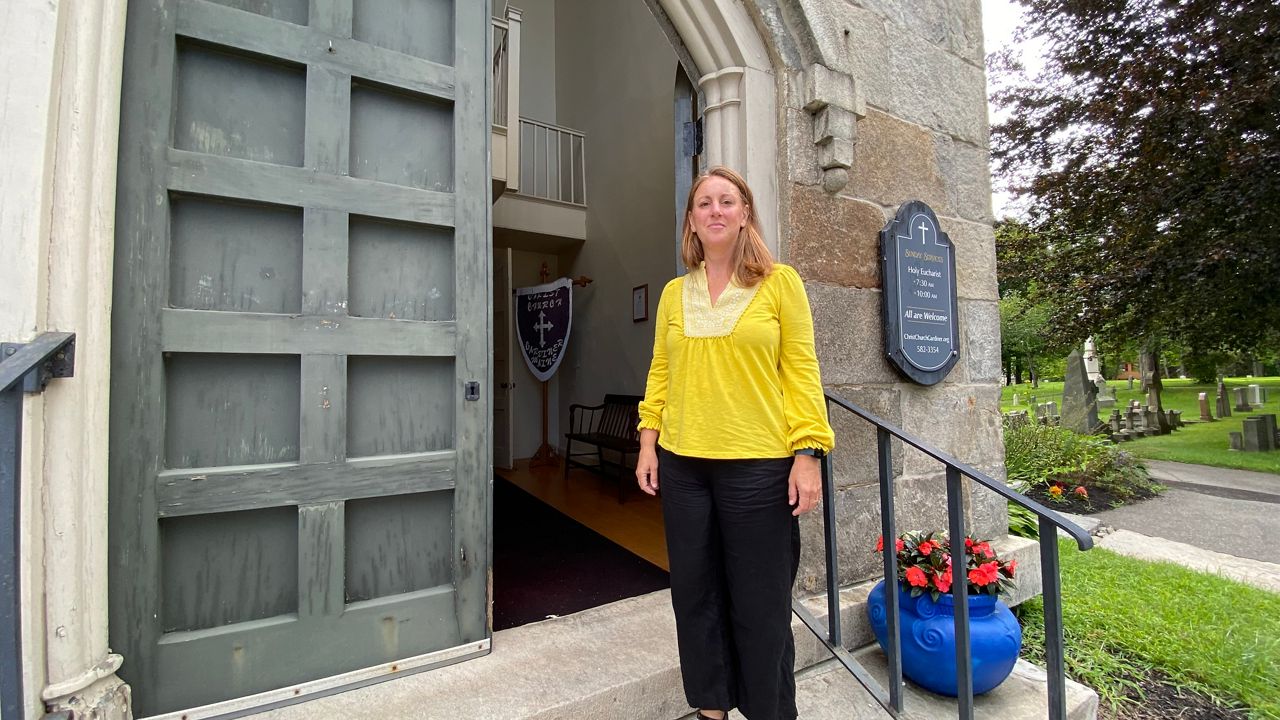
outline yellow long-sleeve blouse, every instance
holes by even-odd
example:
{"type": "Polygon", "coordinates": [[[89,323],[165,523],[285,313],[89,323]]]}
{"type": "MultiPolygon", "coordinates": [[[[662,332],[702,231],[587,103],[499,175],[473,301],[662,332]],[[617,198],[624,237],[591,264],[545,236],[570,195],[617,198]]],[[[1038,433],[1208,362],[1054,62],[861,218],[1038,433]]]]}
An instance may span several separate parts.
{"type": "Polygon", "coordinates": [[[712,306],[703,267],[666,284],[657,307],[653,356],[644,398],[639,407],[639,428],[659,430],[659,446],[682,456],[717,459],[786,458],[802,447],[832,450],[835,437],[828,421],[814,342],[811,312],[801,279],[792,267],[775,263],[773,272],[753,288],[743,288],[731,283],[712,306]]]}

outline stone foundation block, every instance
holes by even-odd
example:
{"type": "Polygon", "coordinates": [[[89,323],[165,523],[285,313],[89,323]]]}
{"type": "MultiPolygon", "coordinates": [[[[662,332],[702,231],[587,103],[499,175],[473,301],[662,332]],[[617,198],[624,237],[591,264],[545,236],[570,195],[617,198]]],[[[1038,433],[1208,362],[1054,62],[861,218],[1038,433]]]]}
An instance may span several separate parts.
{"type": "Polygon", "coordinates": [[[870,203],[831,195],[816,188],[793,184],[790,198],[788,250],[787,259],[807,281],[859,288],[876,288],[880,286],[878,232],[887,221],[881,207],[870,203]]]}
{"type": "Polygon", "coordinates": [[[988,154],[985,137],[976,144],[957,141],[946,135],[936,135],[935,150],[947,201],[941,214],[953,215],[989,225],[994,221],[991,205],[991,180],[988,154]]]}
{"type": "Polygon", "coordinates": [[[831,385],[895,384],[899,379],[885,359],[881,315],[881,297],[878,290],[855,289],[836,287],[814,283],[805,283],[814,318],[816,349],[824,383],[831,385]]]}
{"type": "Polygon", "coordinates": [[[854,172],[848,194],[895,209],[906,200],[917,199],[929,204],[939,214],[950,214],[944,178],[938,165],[938,155],[935,151],[933,134],[923,127],[909,123],[878,110],[870,109],[859,124],[859,138],[855,148],[854,172]]]}
{"type": "Polygon", "coordinates": [[[999,308],[996,302],[960,300],[959,305],[959,315],[961,335],[961,356],[957,368],[963,367],[967,383],[999,383],[1002,375],[999,308]]]}
{"type": "MultiPolygon", "coordinates": [[[[831,460],[838,489],[854,485],[876,484],[879,478],[877,427],[859,416],[833,405],[830,411],[830,420],[836,435],[836,447],[831,460]]],[[[901,424],[901,411],[899,391],[893,386],[838,386],[831,388],[832,392],[893,424],[901,424]]],[[[891,472],[896,477],[902,474],[902,442],[896,439],[891,442],[891,472]]]]}
{"type": "Polygon", "coordinates": [[[995,237],[991,224],[970,221],[957,217],[939,217],[940,224],[953,243],[956,261],[957,281],[957,294],[960,298],[995,301],[999,299],[997,279],[995,237]]]}
{"type": "MultiPolygon", "coordinates": [[[[912,29],[890,24],[887,30],[890,62],[888,71],[893,80],[891,102],[885,109],[898,116],[950,136],[984,147],[987,143],[986,77],[982,63],[971,63],[923,39],[912,29]]],[[[913,7],[906,11],[913,15],[921,14],[913,7]]]]}
{"type": "MultiPolygon", "coordinates": [[[[925,389],[909,385],[903,387],[903,428],[963,462],[974,466],[1001,463],[1004,457],[999,406],[1000,389],[998,385],[943,385],[925,389]]],[[[942,466],[938,461],[919,452],[907,452],[903,471],[910,475],[934,473],[942,466]]]]}

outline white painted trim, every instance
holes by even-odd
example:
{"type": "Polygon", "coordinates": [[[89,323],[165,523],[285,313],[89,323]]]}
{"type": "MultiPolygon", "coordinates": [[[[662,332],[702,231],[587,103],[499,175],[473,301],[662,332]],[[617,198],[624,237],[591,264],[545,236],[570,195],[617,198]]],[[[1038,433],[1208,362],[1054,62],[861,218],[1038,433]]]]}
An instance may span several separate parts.
{"type": "Polygon", "coordinates": [[[143,720],[205,720],[233,718],[311,699],[338,693],[375,683],[393,679],[459,662],[488,653],[491,649],[491,639],[487,639],[394,662],[389,662],[337,675],[225,701],[148,717],[143,720]]]}

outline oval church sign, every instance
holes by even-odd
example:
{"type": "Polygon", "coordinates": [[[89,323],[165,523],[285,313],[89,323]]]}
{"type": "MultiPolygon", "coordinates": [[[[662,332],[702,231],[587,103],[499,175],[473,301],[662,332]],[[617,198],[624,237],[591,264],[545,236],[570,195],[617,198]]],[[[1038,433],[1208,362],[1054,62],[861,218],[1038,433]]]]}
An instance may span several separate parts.
{"type": "Polygon", "coordinates": [[[954,248],[947,234],[940,229],[935,213],[924,202],[912,201],[901,206],[895,217],[880,233],[884,318],[884,334],[888,359],[901,374],[918,384],[933,385],[944,379],[959,359],[959,339],[954,248]]]}

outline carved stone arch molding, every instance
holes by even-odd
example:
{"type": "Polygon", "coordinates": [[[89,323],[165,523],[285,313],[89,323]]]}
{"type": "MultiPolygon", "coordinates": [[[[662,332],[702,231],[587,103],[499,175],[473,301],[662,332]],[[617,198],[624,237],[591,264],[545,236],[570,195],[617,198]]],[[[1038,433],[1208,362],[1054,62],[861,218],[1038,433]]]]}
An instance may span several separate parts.
{"type": "Polygon", "coordinates": [[[696,66],[699,87],[704,99],[704,160],[707,165],[723,164],[742,171],[752,185],[767,242],[776,253],[779,234],[779,93],[778,72],[786,73],[795,90],[805,111],[813,116],[818,162],[826,191],[836,192],[848,183],[858,118],[864,113],[853,78],[841,69],[848,67],[845,33],[827,0],[657,0],[696,66]]]}

